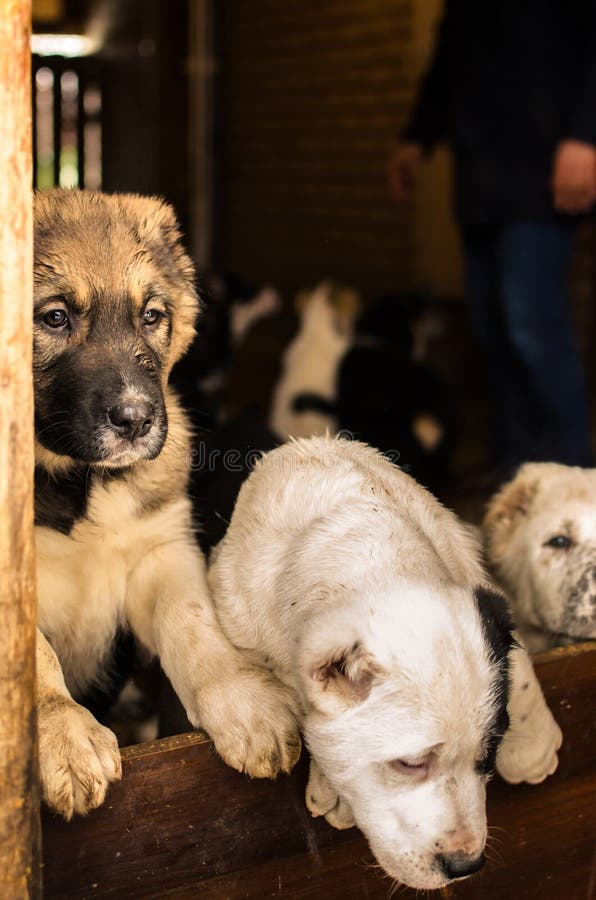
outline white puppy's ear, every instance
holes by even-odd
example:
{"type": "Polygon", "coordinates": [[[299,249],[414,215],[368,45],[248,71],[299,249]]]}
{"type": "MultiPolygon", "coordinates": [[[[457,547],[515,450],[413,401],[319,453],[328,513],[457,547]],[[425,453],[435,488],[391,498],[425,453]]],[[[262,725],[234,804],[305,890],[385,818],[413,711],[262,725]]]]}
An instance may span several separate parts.
{"type": "Polygon", "coordinates": [[[515,478],[504,486],[489,502],[486,514],[482,526],[486,538],[487,554],[491,563],[498,564],[516,526],[528,513],[539,487],[539,470],[536,464],[526,464],[520,468],[515,478]]]}
{"type": "Polygon", "coordinates": [[[325,712],[334,712],[362,702],[367,698],[375,681],[382,675],[383,669],[373,656],[359,642],[355,642],[351,647],[338,649],[329,652],[312,666],[310,672],[310,699],[316,707],[325,712]]]}

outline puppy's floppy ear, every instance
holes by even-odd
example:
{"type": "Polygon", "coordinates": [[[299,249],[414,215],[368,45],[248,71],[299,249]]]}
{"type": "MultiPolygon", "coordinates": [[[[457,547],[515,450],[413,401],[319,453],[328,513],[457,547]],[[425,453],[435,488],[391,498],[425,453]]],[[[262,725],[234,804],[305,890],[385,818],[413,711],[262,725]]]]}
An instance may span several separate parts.
{"type": "Polygon", "coordinates": [[[495,662],[501,662],[506,660],[511,649],[518,646],[517,642],[513,634],[514,626],[506,599],[502,594],[487,585],[479,585],[474,590],[474,595],[480,615],[485,638],[491,650],[492,655],[495,662]]]}
{"type": "Polygon", "coordinates": [[[169,369],[183,355],[194,337],[194,327],[199,308],[199,301],[195,285],[195,266],[183,247],[181,231],[173,208],[159,198],[128,194],[116,195],[122,209],[142,248],[147,250],[153,260],[170,284],[174,303],[174,325],[169,369]]]}
{"type": "Polygon", "coordinates": [[[490,564],[498,564],[502,558],[507,544],[513,531],[528,513],[539,487],[539,474],[535,464],[526,464],[520,468],[515,478],[503,487],[489,502],[487,510],[482,526],[486,539],[487,552],[490,564]]]}
{"type": "Polygon", "coordinates": [[[334,310],[334,323],[336,332],[341,335],[349,335],[353,330],[353,325],[362,305],[361,300],[356,291],[351,288],[337,285],[333,285],[330,295],[330,301],[334,310]]]}
{"type": "Polygon", "coordinates": [[[294,307],[297,313],[301,315],[304,311],[308,305],[310,299],[311,293],[306,290],[299,290],[294,299],[294,307]]]}
{"type": "Polygon", "coordinates": [[[312,666],[310,672],[311,683],[309,693],[314,705],[323,711],[331,712],[363,702],[369,695],[375,680],[383,674],[383,669],[373,656],[358,641],[351,646],[330,651],[312,666]]]}

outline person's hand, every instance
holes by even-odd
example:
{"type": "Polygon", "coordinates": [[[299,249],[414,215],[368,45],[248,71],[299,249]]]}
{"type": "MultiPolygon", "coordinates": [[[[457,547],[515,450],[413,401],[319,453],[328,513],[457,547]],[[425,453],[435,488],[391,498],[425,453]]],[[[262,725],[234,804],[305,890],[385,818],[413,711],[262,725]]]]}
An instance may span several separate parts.
{"type": "Polygon", "coordinates": [[[401,143],[388,159],[387,172],[389,190],[395,201],[401,203],[409,197],[422,165],[425,151],[421,145],[414,143],[401,143]]]}
{"type": "Polygon", "coordinates": [[[596,200],[596,147],[587,143],[570,139],[561,142],[557,147],[553,163],[552,186],[554,207],[559,212],[571,214],[577,214],[589,210],[596,200]]]}

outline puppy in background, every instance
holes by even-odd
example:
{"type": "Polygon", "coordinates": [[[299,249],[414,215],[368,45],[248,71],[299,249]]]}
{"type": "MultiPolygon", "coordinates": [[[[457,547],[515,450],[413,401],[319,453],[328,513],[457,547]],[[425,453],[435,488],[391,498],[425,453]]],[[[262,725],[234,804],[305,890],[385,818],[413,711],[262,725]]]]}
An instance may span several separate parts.
{"type": "Polygon", "coordinates": [[[283,354],[281,375],[274,391],[268,425],[271,430],[283,440],[293,437],[306,437],[336,432],[338,426],[336,417],[331,409],[336,399],[337,366],[350,344],[354,319],[361,302],[354,291],[334,285],[330,282],[322,282],[313,292],[300,294],[296,300],[300,319],[298,332],[283,354]],[[317,404],[311,409],[308,404],[300,404],[300,400],[315,395],[317,404]]]}
{"type": "Polygon", "coordinates": [[[100,805],[110,782],[120,777],[120,759],[115,738],[83,705],[89,696],[107,689],[119,634],[138,644],[147,655],[158,656],[193,725],[204,727],[227,763],[254,776],[272,776],[291,767],[299,753],[292,695],[264,669],[250,666],[220,630],[207,589],[203,558],[195,542],[187,484],[191,458],[189,428],[167,376],[192,339],[198,306],[191,262],[181,246],[179,229],[172,209],[157,199],[54,189],[35,197],[34,322],[34,376],[36,445],[35,500],[38,614],[37,657],[41,784],[46,802],[66,819],[100,805]]]}
{"type": "Polygon", "coordinates": [[[427,492],[372,448],[356,442],[316,438],[289,443],[267,454],[242,486],[227,534],[213,553],[208,576],[220,623],[231,641],[259,664],[267,665],[296,695],[302,710],[302,727],[313,760],[305,799],[310,810],[339,828],[359,825],[379,862],[391,876],[415,888],[439,888],[482,867],[486,835],[485,786],[495,766],[507,780],[539,782],[555,770],[561,734],[547,707],[525,652],[514,641],[505,600],[488,587],[473,542],[465,528],[427,492]]]}
{"type": "Polygon", "coordinates": [[[339,292],[340,308],[350,308],[349,331],[344,327],[337,329],[337,317],[332,316],[329,302],[321,305],[323,284],[310,297],[302,312],[303,326],[295,342],[288,347],[285,357],[285,373],[279,384],[272,422],[285,438],[340,433],[371,444],[393,459],[397,458],[418,481],[437,494],[444,486],[448,477],[457,432],[454,406],[447,384],[424,358],[425,347],[433,328],[431,314],[425,312],[425,298],[416,294],[386,295],[359,310],[360,303],[345,304],[352,292],[339,292]]]}
{"type": "Polygon", "coordinates": [[[531,651],[537,652],[553,646],[596,638],[596,469],[585,469],[550,463],[531,463],[523,466],[518,473],[489,503],[483,525],[488,563],[498,580],[507,591],[514,608],[515,618],[525,642],[531,651]]]}
{"type": "Polygon", "coordinates": [[[281,298],[272,286],[267,285],[258,287],[233,274],[224,277],[211,273],[201,278],[202,314],[197,325],[197,333],[188,351],[173,369],[171,380],[182,400],[185,410],[190,416],[192,422],[200,429],[213,429],[220,423],[232,362],[254,327],[260,322],[276,315],[281,307],[281,298]]]}

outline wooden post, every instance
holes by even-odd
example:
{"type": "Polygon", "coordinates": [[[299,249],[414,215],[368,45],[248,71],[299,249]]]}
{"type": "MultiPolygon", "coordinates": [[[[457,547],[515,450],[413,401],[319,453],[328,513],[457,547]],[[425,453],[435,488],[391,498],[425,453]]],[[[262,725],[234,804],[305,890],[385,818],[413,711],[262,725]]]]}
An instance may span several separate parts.
{"type": "Polygon", "coordinates": [[[10,900],[39,896],[39,801],[37,769],[35,691],[35,585],[33,527],[33,407],[31,365],[32,315],[32,228],[31,65],[29,44],[31,15],[31,0],[0,0],[0,897],[10,900]]]}

